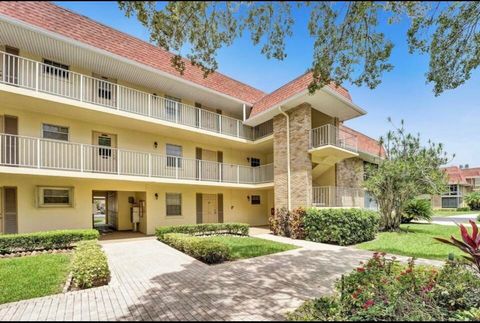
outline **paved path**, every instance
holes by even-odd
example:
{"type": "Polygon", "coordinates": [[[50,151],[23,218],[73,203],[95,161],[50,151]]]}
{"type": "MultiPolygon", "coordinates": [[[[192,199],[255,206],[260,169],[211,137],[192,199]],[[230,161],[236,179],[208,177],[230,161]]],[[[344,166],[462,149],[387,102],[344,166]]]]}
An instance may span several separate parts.
{"type": "Polygon", "coordinates": [[[114,243],[102,243],[108,256],[112,275],[111,283],[107,286],[0,305],[0,320],[282,320],[285,312],[295,309],[305,300],[330,292],[335,279],[358,265],[358,262],[370,257],[372,253],[359,250],[284,238],[262,233],[256,236],[279,241],[293,243],[302,248],[276,254],[212,266],[208,266],[185,255],[151,238],[125,241],[114,243]]]}
{"type": "Polygon", "coordinates": [[[416,222],[423,223],[429,223],[443,225],[455,225],[463,223],[464,224],[469,222],[469,220],[474,220],[472,221],[478,222],[477,219],[478,214],[459,214],[461,215],[443,216],[433,216],[431,221],[430,222],[426,221],[418,221],[416,222]]]}

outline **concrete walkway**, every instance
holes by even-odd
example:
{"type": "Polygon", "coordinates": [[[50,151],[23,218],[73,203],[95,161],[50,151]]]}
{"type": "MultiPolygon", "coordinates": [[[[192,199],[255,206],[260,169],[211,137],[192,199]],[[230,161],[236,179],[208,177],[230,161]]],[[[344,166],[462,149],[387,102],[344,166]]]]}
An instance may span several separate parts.
{"type": "Polygon", "coordinates": [[[423,223],[427,223],[443,225],[447,225],[454,226],[460,224],[468,224],[470,220],[477,222],[477,218],[478,214],[459,214],[461,215],[443,216],[433,216],[431,221],[430,222],[426,221],[416,221],[414,222],[423,223]]]}
{"type": "MultiPolygon", "coordinates": [[[[370,257],[371,253],[354,249],[289,239],[260,232],[259,237],[294,244],[302,248],[281,253],[211,266],[206,265],[187,256],[157,241],[153,238],[104,243],[103,246],[108,256],[113,278],[108,286],[0,305],[0,320],[283,320],[285,312],[295,309],[305,300],[331,292],[334,281],[342,274],[356,267],[360,261],[370,257]]],[[[431,260],[429,263],[440,264],[431,260]]]]}

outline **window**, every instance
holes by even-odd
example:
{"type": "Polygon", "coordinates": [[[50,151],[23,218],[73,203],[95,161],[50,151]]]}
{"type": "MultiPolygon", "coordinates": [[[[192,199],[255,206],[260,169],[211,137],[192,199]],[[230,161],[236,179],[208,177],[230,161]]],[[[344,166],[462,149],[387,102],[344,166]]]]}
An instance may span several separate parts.
{"type": "Polygon", "coordinates": [[[100,80],[98,84],[98,97],[103,99],[110,100],[112,99],[112,96],[113,88],[115,85],[108,82],[108,77],[99,77],[100,80]]]}
{"type": "Polygon", "coordinates": [[[254,205],[259,205],[261,204],[261,200],[259,195],[252,195],[251,198],[251,204],[254,205]]]}
{"type": "Polygon", "coordinates": [[[98,146],[104,146],[108,148],[98,148],[98,152],[99,156],[102,156],[102,158],[108,158],[112,156],[112,148],[111,150],[112,144],[112,139],[110,136],[106,135],[100,135],[98,138],[98,146]]]}
{"type": "Polygon", "coordinates": [[[73,187],[38,187],[38,207],[73,207],[73,187]]]}
{"type": "Polygon", "coordinates": [[[51,60],[45,59],[44,58],[43,73],[45,73],[50,74],[56,76],[68,79],[69,78],[69,74],[68,69],[69,71],[69,66],[64,64],[59,63],[51,60]]]}
{"type": "Polygon", "coordinates": [[[169,216],[180,216],[182,213],[182,203],[181,194],[179,193],[166,193],[166,215],[169,216]]]}
{"type": "Polygon", "coordinates": [[[183,155],[182,150],[182,146],[170,144],[167,144],[166,147],[167,162],[167,166],[172,167],[181,167],[181,159],[176,157],[182,157],[183,155]]]}
{"type": "Polygon", "coordinates": [[[60,126],[48,124],[43,124],[42,126],[43,138],[50,139],[68,141],[69,139],[69,128],[67,127],[60,126]]]}
{"type": "Polygon", "coordinates": [[[251,156],[250,161],[252,167],[256,167],[260,166],[260,160],[261,159],[252,157],[251,156]]]}

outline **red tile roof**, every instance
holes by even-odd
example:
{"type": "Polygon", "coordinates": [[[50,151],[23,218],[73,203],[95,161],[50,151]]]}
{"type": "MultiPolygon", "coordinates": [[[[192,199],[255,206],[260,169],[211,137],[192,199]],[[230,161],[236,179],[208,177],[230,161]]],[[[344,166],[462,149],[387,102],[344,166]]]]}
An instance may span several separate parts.
{"type": "Polygon", "coordinates": [[[384,148],[379,141],[369,137],[357,131],[342,124],[340,124],[340,129],[345,132],[349,133],[357,138],[357,146],[358,150],[369,154],[374,155],[381,157],[385,157],[385,152],[384,148]]]}
{"type": "Polygon", "coordinates": [[[236,98],[251,104],[257,101],[266,94],[262,91],[228,77],[220,73],[214,72],[204,79],[202,70],[193,66],[186,60],[186,70],[182,76],[171,66],[171,58],[173,54],[160,48],[95,21],[49,2],[28,2],[0,1],[0,13],[24,22],[109,52],[176,76],[208,88],[236,98]]]}
{"type": "Polygon", "coordinates": [[[446,172],[448,179],[448,184],[453,184],[470,185],[467,180],[469,178],[475,177],[479,177],[480,175],[480,167],[472,168],[460,168],[457,166],[449,166],[442,169],[446,172]]]}
{"type": "MultiPolygon", "coordinates": [[[[265,96],[253,105],[250,117],[254,116],[275,106],[279,104],[285,100],[307,89],[308,89],[308,85],[312,82],[313,78],[313,72],[307,72],[286,84],[269,94],[265,96]]],[[[332,84],[327,85],[336,91],[350,101],[352,101],[351,97],[348,91],[342,87],[338,87],[332,83],[332,84]]]]}

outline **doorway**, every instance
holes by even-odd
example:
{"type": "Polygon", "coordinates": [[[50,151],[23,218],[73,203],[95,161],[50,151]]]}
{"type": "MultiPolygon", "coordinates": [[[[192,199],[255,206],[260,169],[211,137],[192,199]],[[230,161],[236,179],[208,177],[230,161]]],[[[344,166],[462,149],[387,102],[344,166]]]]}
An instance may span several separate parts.
{"type": "Polygon", "coordinates": [[[216,194],[202,194],[202,223],[217,223],[219,222],[218,211],[218,199],[216,194]]]}
{"type": "Polygon", "coordinates": [[[7,83],[16,85],[19,84],[19,66],[20,64],[18,56],[19,56],[19,49],[13,47],[7,46],[6,46],[5,50],[7,54],[9,54],[6,59],[4,65],[5,70],[4,81],[7,83]]]}
{"type": "Polygon", "coordinates": [[[7,165],[16,165],[19,163],[18,152],[18,118],[15,116],[4,115],[3,120],[3,131],[5,135],[2,136],[1,145],[2,152],[1,157],[1,163],[7,165]]]}
{"type": "Polygon", "coordinates": [[[92,227],[98,230],[102,233],[106,233],[111,232],[117,229],[117,212],[118,208],[117,203],[117,192],[111,191],[92,191],[92,227]]]}
{"type": "Polygon", "coordinates": [[[117,135],[108,133],[98,132],[93,131],[93,145],[94,145],[92,154],[93,162],[93,172],[110,173],[117,173],[117,157],[118,152],[116,148],[117,146],[117,135]]]}
{"type": "Polygon", "coordinates": [[[0,217],[0,232],[7,234],[14,234],[18,233],[18,223],[17,200],[17,187],[4,187],[1,191],[1,196],[2,194],[0,209],[1,210],[0,217]]]}

